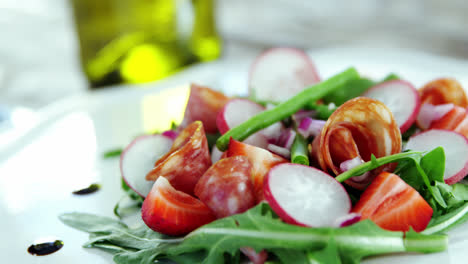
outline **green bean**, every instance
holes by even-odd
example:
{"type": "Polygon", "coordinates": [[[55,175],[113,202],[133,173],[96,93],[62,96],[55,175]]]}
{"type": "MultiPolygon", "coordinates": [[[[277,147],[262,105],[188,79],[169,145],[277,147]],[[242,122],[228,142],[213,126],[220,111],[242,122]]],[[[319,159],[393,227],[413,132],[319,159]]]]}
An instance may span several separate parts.
{"type": "Polygon", "coordinates": [[[243,123],[231,129],[217,140],[216,144],[219,150],[224,151],[227,149],[231,137],[234,139],[241,141],[256,132],[267,127],[292,115],[311,101],[316,101],[348,81],[359,78],[359,73],[352,67],[324,81],[314,85],[300,92],[293,97],[271,109],[260,113],[252,117],[243,123]]]}
{"type": "Polygon", "coordinates": [[[291,148],[291,162],[293,163],[305,165],[309,165],[308,150],[308,144],[306,140],[301,134],[297,133],[296,134],[293,144],[291,148]]]}

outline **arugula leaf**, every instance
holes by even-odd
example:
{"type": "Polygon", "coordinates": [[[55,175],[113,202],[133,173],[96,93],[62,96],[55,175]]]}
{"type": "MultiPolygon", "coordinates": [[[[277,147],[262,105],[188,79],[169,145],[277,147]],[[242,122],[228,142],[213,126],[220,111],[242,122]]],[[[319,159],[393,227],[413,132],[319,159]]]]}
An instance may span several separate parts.
{"type": "MultiPolygon", "coordinates": [[[[403,232],[384,231],[369,220],[363,221],[349,227],[341,228],[310,228],[295,226],[283,223],[279,219],[272,217],[273,213],[267,204],[260,204],[245,213],[218,220],[202,227],[189,234],[181,244],[175,245],[167,250],[167,255],[177,255],[182,253],[206,250],[207,256],[203,263],[222,263],[224,253],[232,255],[238,248],[246,246],[251,247],[257,250],[266,249],[276,255],[280,255],[285,252],[276,253],[277,248],[292,250],[304,250],[311,251],[322,250],[328,246],[333,247],[330,243],[335,243],[340,255],[345,263],[353,263],[367,256],[389,253],[407,251],[406,241],[403,232]]],[[[427,238],[431,243],[424,242],[424,246],[417,243],[410,248],[418,251],[434,250],[438,251],[446,247],[447,241],[445,236],[432,236],[427,238]]]]}
{"type": "Polygon", "coordinates": [[[352,177],[361,175],[378,167],[389,163],[407,161],[415,162],[419,162],[424,152],[416,151],[409,151],[405,152],[399,153],[392,155],[386,156],[379,158],[375,158],[374,154],[371,157],[371,161],[366,162],[351,169],[337,176],[336,179],[337,181],[342,182],[352,177]]]}
{"type": "Polygon", "coordinates": [[[364,257],[381,254],[412,251],[417,252],[432,252],[444,250],[447,244],[446,235],[421,235],[416,240],[401,232],[394,232],[383,230],[369,220],[363,221],[349,227],[341,228],[310,228],[291,225],[282,222],[266,203],[262,203],[244,213],[217,220],[194,231],[183,238],[171,238],[152,231],[145,226],[137,228],[130,228],[123,223],[109,218],[77,213],[65,214],[59,217],[65,224],[90,233],[90,240],[84,246],[104,249],[113,253],[115,262],[120,264],[135,263],[152,263],[166,259],[177,261],[181,263],[239,263],[239,248],[247,246],[257,250],[266,249],[285,263],[310,263],[312,259],[326,263],[331,260],[336,264],[338,259],[344,263],[358,263],[364,257]]]}
{"type": "Polygon", "coordinates": [[[444,208],[447,206],[443,198],[431,183],[443,179],[443,172],[445,168],[445,165],[439,163],[445,163],[445,156],[442,148],[438,147],[426,154],[426,152],[410,151],[400,153],[379,158],[377,158],[373,155],[371,156],[371,160],[353,168],[337,176],[335,180],[342,182],[352,177],[361,175],[378,167],[389,163],[398,162],[399,164],[394,173],[397,174],[410,185],[417,190],[423,193],[425,192],[421,190],[428,190],[434,201],[444,208]],[[429,178],[422,166],[431,173],[429,178]],[[423,185],[426,189],[422,189],[423,185]]]}
{"type": "MultiPolygon", "coordinates": [[[[315,264],[316,263],[323,264],[333,263],[337,264],[341,264],[342,262],[340,258],[340,253],[334,240],[332,236],[330,239],[328,244],[324,249],[316,251],[309,252],[307,256],[309,260],[313,260],[315,264]]],[[[287,261],[284,263],[288,263],[287,261]]]]}
{"type": "Polygon", "coordinates": [[[425,234],[435,234],[444,232],[451,228],[468,220],[468,203],[464,203],[463,205],[455,209],[450,211],[450,212],[437,217],[433,217],[429,223],[427,227],[422,233],[425,234]]]}
{"type": "Polygon", "coordinates": [[[351,99],[360,96],[371,87],[384,82],[392,80],[400,79],[396,74],[390,73],[392,74],[387,75],[382,81],[376,82],[370,79],[362,77],[358,79],[354,79],[346,83],[323,98],[322,98],[325,103],[334,103],[338,106],[351,99]]]}
{"type": "Polygon", "coordinates": [[[424,196],[432,197],[436,203],[443,208],[447,208],[447,205],[441,194],[439,189],[434,186],[436,182],[444,183],[443,177],[445,169],[445,155],[442,147],[437,147],[418,159],[408,160],[405,162],[400,163],[395,171],[396,174],[399,174],[402,179],[424,196]],[[427,191],[431,195],[424,195],[427,191]]]}
{"type": "Polygon", "coordinates": [[[314,110],[315,112],[315,117],[316,119],[327,120],[331,115],[337,108],[337,107],[334,103],[326,104],[319,104],[315,102],[313,102],[306,106],[306,109],[309,110],[314,110]]]}
{"type": "Polygon", "coordinates": [[[109,158],[120,157],[121,153],[122,153],[123,149],[119,148],[115,149],[114,149],[104,152],[103,154],[103,158],[105,159],[109,158]]]}
{"type": "Polygon", "coordinates": [[[338,106],[351,99],[359,96],[363,94],[368,89],[376,84],[375,82],[369,79],[365,78],[357,78],[359,79],[354,79],[346,83],[339,88],[328,94],[322,98],[326,104],[330,103],[334,103],[338,106]]]}

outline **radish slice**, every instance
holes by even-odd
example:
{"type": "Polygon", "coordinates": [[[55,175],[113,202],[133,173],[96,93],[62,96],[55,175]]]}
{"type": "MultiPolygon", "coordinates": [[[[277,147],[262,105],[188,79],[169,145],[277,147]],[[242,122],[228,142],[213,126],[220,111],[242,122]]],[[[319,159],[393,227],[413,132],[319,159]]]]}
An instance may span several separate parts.
{"type": "Polygon", "coordinates": [[[346,215],[338,218],[337,220],[336,218],[335,226],[338,227],[345,227],[353,224],[356,223],[361,220],[361,214],[359,213],[350,213],[346,215]]]}
{"type": "MultiPolygon", "coordinates": [[[[217,116],[216,123],[221,134],[225,133],[235,126],[239,125],[255,115],[265,110],[264,107],[254,102],[247,99],[232,99],[224,106],[217,116]]],[[[260,147],[266,148],[269,140],[275,141],[280,136],[284,126],[279,122],[278,122],[252,135],[243,142],[260,147]]]]}
{"type": "Polygon", "coordinates": [[[272,48],[264,52],[256,58],[250,69],[249,82],[250,95],[261,101],[283,102],[309,86],[320,81],[314,64],[306,53],[300,49],[281,47],[279,48],[272,48]]]}
{"type": "Polygon", "coordinates": [[[414,86],[408,82],[400,80],[392,80],[377,85],[371,88],[363,94],[363,96],[379,100],[385,104],[390,109],[394,116],[395,120],[399,126],[402,133],[406,131],[413,124],[417,117],[420,107],[420,98],[418,92],[414,86]]]}
{"type": "Polygon", "coordinates": [[[140,136],[135,139],[124,149],[120,159],[120,168],[121,174],[124,180],[129,187],[141,196],[144,197],[149,193],[155,181],[147,181],[145,178],[146,174],[153,168],[156,161],[170,150],[173,143],[173,140],[166,136],[156,134],[154,135],[146,135],[140,136]]]}
{"type": "Polygon", "coordinates": [[[431,129],[412,136],[406,145],[405,149],[417,151],[429,151],[439,146],[443,147],[444,149],[446,159],[445,168],[444,179],[447,184],[453,184],[464,178],[468,171],[468,139],[456,132],[447,130],[431,129]]]}
{"type": "Polygon", "coordinates": [[[275,212],[286,222],[298,225],[315,227],[334,226],[336,220],[348,214],[351,209],[351,202],[347,193],[341,184],[332,177],[320,170],[307,166],[297,164],[283,163],[272,168],[269,172],[264,182],[264,194],[265,198],[275,212]]]}

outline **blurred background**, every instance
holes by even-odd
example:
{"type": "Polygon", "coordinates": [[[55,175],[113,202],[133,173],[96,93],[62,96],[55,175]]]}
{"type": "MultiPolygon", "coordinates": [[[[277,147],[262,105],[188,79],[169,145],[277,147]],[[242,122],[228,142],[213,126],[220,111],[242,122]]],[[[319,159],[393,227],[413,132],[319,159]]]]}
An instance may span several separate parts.
{"type": "Polygon", "coordinates": [[[409,49],[462,59],[468,59],[468,2],[463,0],[357,0],[353,1],[337,0],[322,1],[310,0],[100,0],[0,0],[0,31],[2,35],[0,43],[0,120],[13,109],[24,109],[32,112],[64,97],[115,84],[146,82],[162,78],[197,62],[237,57],[244,54],[255,54],[266,47],[284,45],[312,49],[340,46],[383,47],[409,49]]]}

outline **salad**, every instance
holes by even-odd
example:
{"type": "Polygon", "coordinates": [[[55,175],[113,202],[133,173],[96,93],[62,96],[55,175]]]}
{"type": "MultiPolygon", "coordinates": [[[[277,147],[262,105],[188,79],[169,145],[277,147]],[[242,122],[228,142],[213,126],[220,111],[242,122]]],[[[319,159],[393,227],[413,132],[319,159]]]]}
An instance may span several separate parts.
{"type": "MultiPolygon", "coordinates": [[[[443,233],[468,219],[468,185],[463,181],[468,169],[468,100],[462,87],[456,80],[445,78],[431,81],[418,90],[409,82],[391,74],[383,80],[375,81],[361,75],[352,67],[323,81],[312,61],[303,51],[290,48],[273,48],[261,54],[251,66],[249,78],[249,97],[232,98],[209,88],[192,84],[183,122],[166,131],[137,137],[120,153],[120,167],[123,179],[122,186],[140,213],[144,224],[136,228],[129,227],[121,220],[83,213],[67,213],[59,216],[63,223],[91,234],[85,247],[101,248],[113,254],[115,263],[149,263],[169,261],[180,263],[239,263],[247,258],[254,263],[357,263],[366,257],[399,252],[432,253],[447,249],[448,237],[443,233]]],[[[126,209],[119,202],[114,211],[119,218],[125,218],[126,209]]]]}

